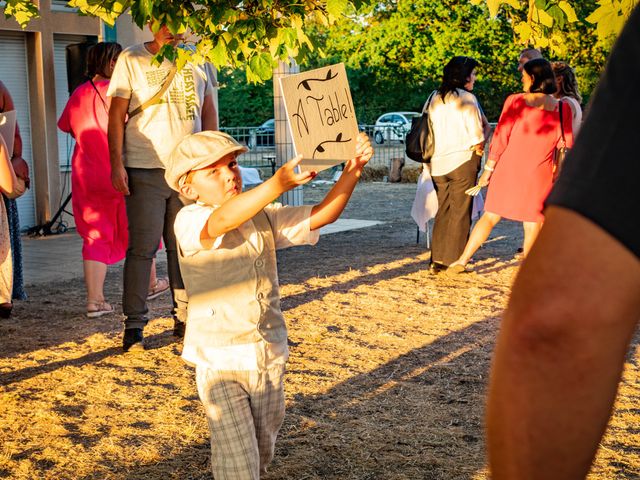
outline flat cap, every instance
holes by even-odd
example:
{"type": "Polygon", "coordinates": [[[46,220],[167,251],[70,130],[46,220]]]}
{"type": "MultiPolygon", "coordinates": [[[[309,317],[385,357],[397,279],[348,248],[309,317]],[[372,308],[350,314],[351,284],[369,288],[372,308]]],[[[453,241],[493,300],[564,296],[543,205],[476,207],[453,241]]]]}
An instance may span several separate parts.
{"type": "Polygon", "coordinates": [[[175,148],[169,158],[165,173],[165,178],[169,186],[174,190],[179,191],[183,178],[188,172],[206,167],[214,163],[230,153],[236,152],[243,153],[249,151],[247,147],[242,145],[229,135],[219,131],[204,131],[185,136],[175,148]]]}

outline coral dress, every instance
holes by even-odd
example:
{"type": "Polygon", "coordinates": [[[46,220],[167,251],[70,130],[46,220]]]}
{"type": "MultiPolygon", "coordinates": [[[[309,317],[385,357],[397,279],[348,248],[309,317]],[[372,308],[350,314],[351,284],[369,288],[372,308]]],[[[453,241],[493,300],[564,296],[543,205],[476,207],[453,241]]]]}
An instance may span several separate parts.
{"type": "MultiPolygon", "coordinates": [[[[551,189],[552,185],[554,151],[561,138],[559,110],[549,111],[527,105],[523,94],[515,94],[507,98],[492,140],[488,158],[497,162],[488,187],[485,210],[513,220],[527,222],[541,222],[544,218],[542,213],[543,203],[551,189]]],[[[566,103],[563,107],[563,118],[566,146],[570,148],[573,144],[572,125],[572,111],[566,103]]]]}
{"type": "Polygon", "coordinates": [[[111,181],[111,172],[107,136],[108,112],[109,99],[106,95],[109,81],[95,82],[95,89],[90,81],[80,85],[72,94],[58,122],[58,127],[63,131],[69,133],[77,140],[72,159],[72,202],[77,231],[83,239],[83,259],[98,261],[109,265],[124,259],[128,243],[127,221],[124,196],[113,188],[111,181]]]}

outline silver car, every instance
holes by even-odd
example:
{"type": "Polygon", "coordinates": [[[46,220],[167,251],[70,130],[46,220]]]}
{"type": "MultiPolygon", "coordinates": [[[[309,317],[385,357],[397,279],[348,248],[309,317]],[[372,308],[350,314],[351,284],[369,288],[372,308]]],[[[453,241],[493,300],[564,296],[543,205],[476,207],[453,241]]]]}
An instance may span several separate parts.
{"type": "Polygon", "coordinates": [[[381,144],[387,141],[397,141],[404,142],[406,135],[411,128],[412,119],[421,115],[419,112],[390,112],[382,115],[376,120],[373,135],[375,143],[381,144]]]}

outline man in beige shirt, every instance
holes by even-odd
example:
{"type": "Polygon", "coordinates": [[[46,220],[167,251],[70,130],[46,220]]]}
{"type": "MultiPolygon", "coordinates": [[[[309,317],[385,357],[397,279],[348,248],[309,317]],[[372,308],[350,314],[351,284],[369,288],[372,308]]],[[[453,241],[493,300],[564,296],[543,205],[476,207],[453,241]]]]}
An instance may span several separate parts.
{"type": "Polygon", "coordinates": [[[166,162],[173,149],[185,135],[205,130],[216,130],[218,126],[212,95],[212,87],[203,68],[187,64],[171,78],[174,67],[167,59],[159,66],[153,63],[153,58],[164,45],[176,45],[182,41],[182,35],[173,35],[166,26],[157,26],[152,41],[126,48],[120,55],[111,78],[108,94],[111,98],[108,133],[112,181],[115,189],[125,194],[129,229],[129,242],[124,269],[123,312],[125,316],[123,351],[144,350],[143,329],[147,322],[147,292],[152,261],[162,238],[167,252],[167,266],[173,299],[174,335],[183,337],[187,303],[178,263],[173,225],[176,215],[182,206],[178,193],[169,188],[164,179],[166,162]],[[158,100],[135,114],[136,109],[152,98],[164,87],[166,82],[171,82],[158,100]]]}

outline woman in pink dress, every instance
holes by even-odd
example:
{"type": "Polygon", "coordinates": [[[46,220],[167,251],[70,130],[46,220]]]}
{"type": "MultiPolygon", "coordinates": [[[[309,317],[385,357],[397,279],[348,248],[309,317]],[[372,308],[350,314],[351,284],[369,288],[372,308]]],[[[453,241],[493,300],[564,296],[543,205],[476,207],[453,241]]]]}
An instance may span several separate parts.
{"type": "Polygon", "coordinates": [[[554,153],[562,138],[560,117],[562,113],[565,143],[568,148],[573,144],[571,107],[553,97],[557,89],[553,71],[548,61],[543,59],[536,59],[525,63],[522,78],[524,93],[508,96],[492,140],[487,162],[478,183],[480,187],[488,186],[485,212],[474,228],[462,254],[448,269],[453,273],[462,272],[473,255],[488,237],[494,226],[503,218],[524,222],[524,256],[528,254],[543,223],[543,203],[552,187],[554,166],[554,153]]]}
{"type": "MultiPolygon", "coordinates": [[[[124,259],[128,243],[128,232],[124,196],[112,187],[107,134],[109,99],[106,94],[112,72],[122,48],[118,43],[102,42],[91,47],[87,56],[87,73],[90,78],[73,92],[58,122],[58,127],[63,131],[71,134],[76,141],[72,159],[72,204],[77,231],[83,240],[83,260],[85,280],[87,291],[87,316],[92,318],[113,312],[113,307],[105,301],[103,289],[107,266],[124,259]]],[[[154,296],[168,289],[167,279],[156,280],[153,272],[149,295],[154,296]]]]}
{"type": "Polygon", "coordinates": [[[107,134],[109,100],[106,93],[113,67],[122,49],[118,43],[98,43],[90,49],[87,56],[87,73],[90,78],[73,92],[58,122],[58,127],[63,131],[71,134],[76,141],[72,159],[72,204],[77,231],[84,241],[82,251],[87,295],[87,317],[97,317],[113,311],[113,307],[105,301],[103,289],[108,264],[116,263],[124,258],[128,242],[127,222],[124,197],[112,187],[110,179],[110,167],[107,134]]]}

